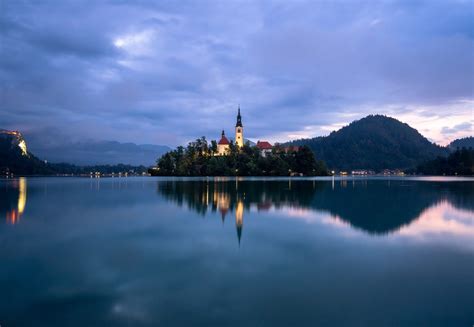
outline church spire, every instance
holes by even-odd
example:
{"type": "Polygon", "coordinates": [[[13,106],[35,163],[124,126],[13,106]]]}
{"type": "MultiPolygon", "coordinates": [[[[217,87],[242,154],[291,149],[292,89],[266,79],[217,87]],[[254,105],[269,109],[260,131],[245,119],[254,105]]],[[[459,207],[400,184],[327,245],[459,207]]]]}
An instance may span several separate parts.
{"type": "Polygon", "coordinates": [[[238,107],[238,111],[237,120],[236,127],[243,127],[241,118],[240,107],[240,103],[238,107]]]}

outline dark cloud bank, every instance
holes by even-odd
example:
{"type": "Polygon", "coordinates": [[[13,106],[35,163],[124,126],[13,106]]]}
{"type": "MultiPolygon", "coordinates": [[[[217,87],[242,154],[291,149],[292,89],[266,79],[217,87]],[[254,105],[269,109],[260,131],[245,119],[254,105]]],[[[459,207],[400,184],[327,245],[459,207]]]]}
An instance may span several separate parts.
{"type": "Polygon", "coordinates": [[[136,143],[177,145],[199,136],[217,137],[222,128],[233,128],[237,104],[241,105],[248,138],[255,139],[286,140],[293,137],[322,135],[343,124],[372,113],[388,114],[417,126],[419,119],[433,120],[433,125],[423,125],[422,133],[439,142],[444,138],[472,134],[474,95],[474,9],[471,1],[393,1],[389,2],[263,1],[183,1],[178,2],[76,1],[20,1],[6,0],[0,2],[0,80],[1,84],[0,127],[24,131],[33,147],[60,146],[86,140],[113,140],[136,143]]]}

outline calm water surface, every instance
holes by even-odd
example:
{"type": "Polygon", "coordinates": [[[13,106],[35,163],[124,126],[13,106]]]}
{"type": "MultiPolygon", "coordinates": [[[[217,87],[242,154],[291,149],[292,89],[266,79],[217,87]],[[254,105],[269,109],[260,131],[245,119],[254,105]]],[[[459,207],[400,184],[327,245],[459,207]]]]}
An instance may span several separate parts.
{"type": "Polygon", "coordinates": [[[210,179],[133,178],[87,179],[73,178],[20,178],[0,181],[0,323],[2,327],[21,326],[358,326],[474,326],[474,180],[457,178],[393,179],[210,179]]]}

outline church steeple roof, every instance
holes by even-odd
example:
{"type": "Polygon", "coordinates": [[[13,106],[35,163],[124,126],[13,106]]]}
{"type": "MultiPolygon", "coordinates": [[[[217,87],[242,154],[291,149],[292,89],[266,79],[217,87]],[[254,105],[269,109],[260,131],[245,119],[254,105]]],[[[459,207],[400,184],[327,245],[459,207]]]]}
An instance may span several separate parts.
{"type": "Polygon", "coordinates": [[[237,234],[239,246],[240,248],[242,233],[242,225],[238,225],[236,226],[237,232],[237,234]]]}
{"type": "Polygon", "coordinates": [[[226,145],[230,144],[230,143],[226,137],[223,129],[222,131],[221,138],[219,142],[217,143],[220,145],[226,145]]]}
{"type": "Polygon", "coordinates": [[[236,127],[243,127],[242,122],[240,110],[240,104],[238,108],[238,113],[237,118],[236,127]]]}

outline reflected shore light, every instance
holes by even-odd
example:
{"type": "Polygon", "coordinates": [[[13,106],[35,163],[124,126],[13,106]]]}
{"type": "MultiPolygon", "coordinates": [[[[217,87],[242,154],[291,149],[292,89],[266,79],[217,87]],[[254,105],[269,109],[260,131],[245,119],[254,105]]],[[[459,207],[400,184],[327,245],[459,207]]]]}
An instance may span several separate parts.
{"type": "Polygon", "coordinates": [[[6,213],[6,222],[13,225],[19,223],[20,219],[24,212],[26,206],[27,196],[27,182],[25,177],[21,177],[18,181],[18,198],[17,207],[6,213]]]}

